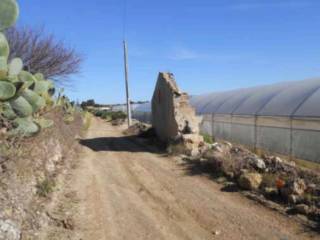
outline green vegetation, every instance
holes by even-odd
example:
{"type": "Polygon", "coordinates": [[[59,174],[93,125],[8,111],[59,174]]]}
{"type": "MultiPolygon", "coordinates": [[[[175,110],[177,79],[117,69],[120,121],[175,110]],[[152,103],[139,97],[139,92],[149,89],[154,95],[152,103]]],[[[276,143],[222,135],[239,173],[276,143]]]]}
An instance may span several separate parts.
{"type": "Polygon", "coordinates": [[[104,110],[94,109],[90,109],[89,112],[90,112],[95,116],[104,119],[108,121],[121,120],[123,120],[127,118],[127,116],[124,112],[120,111],[114,111],[104,110]]]}
{"type": "Polygon", "coordinates": [[[2,31],[12,26],[13,26],[17,19],[19,14],[19,8],[15,0],[1,0],[0,3],[0,31],[2,31]]]}
{"type": "Polygon", "coordinates": [[[55,186],[55,182],[53,180],[49,179],[46,178],[46,179],[40,182],[36,185],[37,190],[37,194],[42,197],[47,197],[48,195],[54,191],[55,186]]]}
{"type": "Polygon", "coordinates": [[[213,137],[208,134],[202,134],[203,137],[205,142],[209,144],[213,144],[215,141],[214,137],[213,137]]]}
{"type": "Polygon", "coordinates": [[[83,131],[87,131],[89,128],[91,124],[92,116],[92,114],[91,113],[87,111],[83,111],[82,114],[83,125],[82,129],[83,131]]]}
{"type": "Polygon", "coordinates": [[[64,122],[68,124],[74,121],[74,113],[79,110],[80,112],[80,109],[77,109],[77,108],[74,103],[71,102],[68,97],[65,96],[61,93],[63,93],[63,89],[62,89],[57,100],[56,105],[57,106],[61,107],[63,110],[65,115],[64,118],[64,122]]]}
{"type": "MultiPolygon", "coordinates": [[[[55,87],[52,81],[45,79],[44,75],[40,73],[33,74],[23,70],[24,64],[20,58],[15,58],[9,61],[10,50],[8,42],[4,34],[0,32],[0,116],[10,123],[9,135],[13,135],[32,136],[37,133],[43,128],[47,128],[53,126],[53,121],[42,118],[41,115],[45,109],[55,106],[59,106],[63,108],[66,114],[66,121],[69,122],[73,121],[73,114],[75,110],[74,106],[70,103],[69,99],[63,96],[58,98],[57,103],[53,99],[53,95],[55,91],[55,87]]],[[[2,31],[14,24],[18,16],[19,11],[18,6],[15,0],[2,0],[0,3],[0,30],[2,31]]]]}

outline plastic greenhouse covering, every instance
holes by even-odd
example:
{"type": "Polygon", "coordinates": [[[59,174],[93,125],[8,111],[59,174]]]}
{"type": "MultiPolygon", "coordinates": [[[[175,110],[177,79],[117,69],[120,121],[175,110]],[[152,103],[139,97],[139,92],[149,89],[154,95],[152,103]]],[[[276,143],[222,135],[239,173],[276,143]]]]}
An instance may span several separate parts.
{"type": "Polygon", "coordinates": [[[150,102],[148,103],[144,103],[139,106],[137,108],[136,107],[134,111],[141,112],[151,112],[151,104],[150,102]]]}
{"type": "MultiPolygon", "coordinates": [[[[312,79],[308,80],[280,83],[272,85],[234,90],[230,91],[213,93],[204,95],[194,96],[190,98],[191,105],[194,106],[198,114],[223,114],[246,115],[269,116],[303,117],[320,117],[320,79],[312,79]]],[[[135,111],[146,112],[151,112],[151,104],[147,103],[139,106],[135,111]]]]}

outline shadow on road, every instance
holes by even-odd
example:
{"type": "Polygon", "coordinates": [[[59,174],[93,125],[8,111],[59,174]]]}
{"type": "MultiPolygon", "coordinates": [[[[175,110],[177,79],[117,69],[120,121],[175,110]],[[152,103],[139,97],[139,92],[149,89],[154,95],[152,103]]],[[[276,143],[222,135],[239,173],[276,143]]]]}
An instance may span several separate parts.
{"type": "Polygon", "coordinates": [[[158,153],[162,153],[162,151],[155,147],[147,143],[147,141],[136,136],[121,136],[119,137],[102,137],[87,139],[82,139],[78,142],[82,145],[96,152],[104,151],[127,152],[143,152],[158,153]]]}
{"type": "MultiPolygon", "coordinates": [[[[180,164],[184,169],[186,175],[190,176],[194,176],[199,175],[204,176],[216,182],[223,177],[225,176],[219,172],[215,171],[213,165],[207,162],[203,162],[199,160],[191,160],[187,158],[185,158],[183,163],[180,164]]],[[[220,190],[223,192],[238,192],[239,190],[238,186],[235,184],[230,184],[223,186],[220,190]]]]}
{"type": "Polygon", "coordinates": [[[207,162],[198,160],[191,160],[187,158],[184,158],[182,163],[179,165],[183,166],[185,171],[186,175],[192,176],[201,175],[207,176],[209,178],[214,180],[217,179],[222,176],[222,174],[216,171],[215,171],[213,166],[207,162]]]}
{"type": "Polygon", "coordinates": [[[187,158],[183,158],[183,163],[179,164],[181,165],[185,168],[186,174],[190,176],[200,175],[204,175],[214,179],[220,176],[215,175],[211,165],[210,165],[205,162],[201,162],[200,160],[191,160],[187,158]]]}

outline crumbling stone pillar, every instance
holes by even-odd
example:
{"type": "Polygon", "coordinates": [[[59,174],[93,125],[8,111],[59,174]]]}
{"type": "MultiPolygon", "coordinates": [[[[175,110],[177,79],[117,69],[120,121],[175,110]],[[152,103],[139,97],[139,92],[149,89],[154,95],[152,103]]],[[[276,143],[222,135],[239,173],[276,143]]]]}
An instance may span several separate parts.
{"type": "Polygon", "coordinates": [[[189,104],[189,99],[187,94],[180,91],[177,85],[172,73],[163,73],[159,73],[159,74],[152,100],[152,124],[154,128],[159,139],[163,141],[167,142],[173,139],[176,139],[184,135],[199,135],[199,127],[200,119],[196,116],[195,111],[189,104]]]}

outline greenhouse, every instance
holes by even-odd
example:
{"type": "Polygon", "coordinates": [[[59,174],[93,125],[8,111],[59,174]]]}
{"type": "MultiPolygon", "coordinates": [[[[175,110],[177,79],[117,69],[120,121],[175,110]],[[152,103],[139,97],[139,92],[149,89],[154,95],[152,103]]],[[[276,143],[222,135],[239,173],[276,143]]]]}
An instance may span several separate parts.
{"type": "MultiPolygon", "coordinates": [[[[287,82],[272,85],[242,89],[235,90],[224,92],[219,92],[191,97],[190,101],[191,105],[195,107],[197,113],[203,117],[201,128],[203,132],[220,139],[242,144],[247,146],[252,149],[258,150],[259,149],[273,153],[277,153],[294,158],[320,162],[320,79],[311,79],[303,81],[287,82]]],[[[150,103],[139,106],[134,111],[133,116],[140,121],[151,122],[151,108],[150,103]]]]}

